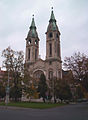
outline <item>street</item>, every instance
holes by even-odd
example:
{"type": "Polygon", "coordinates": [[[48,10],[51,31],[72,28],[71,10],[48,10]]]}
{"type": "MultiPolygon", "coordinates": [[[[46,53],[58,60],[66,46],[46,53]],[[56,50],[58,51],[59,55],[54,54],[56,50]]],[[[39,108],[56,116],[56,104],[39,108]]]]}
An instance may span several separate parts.
{"type": "Polygon", "coordinates": [[[30,109],[13,108],[14,107],[10,108],[12,107],[8,108],[0,107],[0,120],[88,120],[88,103],[77,103],[79,104],[69,105],[68,105],[60,107],[48,109],[44,109],[42,110],[38,109],[34,109],[28,108],[30,109]]]}

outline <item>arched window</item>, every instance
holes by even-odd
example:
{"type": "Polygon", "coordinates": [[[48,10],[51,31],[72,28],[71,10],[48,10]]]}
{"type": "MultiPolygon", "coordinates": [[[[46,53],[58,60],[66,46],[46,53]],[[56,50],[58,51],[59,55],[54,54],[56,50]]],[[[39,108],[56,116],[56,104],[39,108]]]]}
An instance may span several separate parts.
{"type": "Polygon", "coordinates": [[[35,49],[35,61],[37,58],[37,49],[35,49]]]}
{"type": "Polygon", "coordinates": [[[41,74],[45,74],[42,72],[44,71],[38,70],[34,72],[33,75],[34,78],[40,79],[41,74]]]}
{"type": "Polygon", "coordinates": [[[60,47],[58,43],[57,46],[57,56],[60,57],[60,47]]]}
{"type": "Polygon", "coordinates": [[[50,43],[49,46],[49,55],[51,58],[52,54],[52,43],[50,43]]]}
{"type": "Polygon", "coordinates": [[[52,38],[53,36],[53,34],[51,33],[49,33],[49,38],[52,38]]]}
{"type": "Polygon", "coordinates": [[[61,78],[61,71],[58,71],[58,77],[61,78]]]}
{"type": "Polygon", "coordinates": [[[36,46],[38,43],[38,41],[36,39],[35,42],[36,46]]]}

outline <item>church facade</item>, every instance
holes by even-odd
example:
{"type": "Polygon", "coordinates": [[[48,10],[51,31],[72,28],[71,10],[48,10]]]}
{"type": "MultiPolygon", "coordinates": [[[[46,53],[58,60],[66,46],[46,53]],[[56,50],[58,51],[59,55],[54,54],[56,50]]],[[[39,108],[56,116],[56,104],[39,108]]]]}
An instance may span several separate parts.
{"type": "Polygon", "coordinates": [[[45,75],[47,80],[48,80],[54,77],[61,78],[62,78],[62,64],[61,57],[60,40],[60,32],[57,25],[53,10],[52,9],[51,14],[49,22],[46,33],[46,58],[47,59],[43,60],[40,58],[39,57],[39,42],[40,40],[38,36],[37,30],[35,24],[34,18],[33,16],[31,24],[26,40],[26,50],[25,63],[30,73],[30,75],[36,78],[40,78],[40,76],[43,72],[45,75]]]}

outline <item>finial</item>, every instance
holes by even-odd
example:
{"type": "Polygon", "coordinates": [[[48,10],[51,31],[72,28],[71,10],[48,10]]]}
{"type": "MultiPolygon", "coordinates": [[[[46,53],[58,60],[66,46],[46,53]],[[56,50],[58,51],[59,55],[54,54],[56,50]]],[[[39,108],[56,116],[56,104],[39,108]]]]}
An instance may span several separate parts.
{"type": "Polygon", "coordinates": [[[32,16],[34,19],[34,14],[32,16]]]}
{"type": "Polygon", "coordinates": [[[53,7],[50,8],[53,10],[53,7]]]}

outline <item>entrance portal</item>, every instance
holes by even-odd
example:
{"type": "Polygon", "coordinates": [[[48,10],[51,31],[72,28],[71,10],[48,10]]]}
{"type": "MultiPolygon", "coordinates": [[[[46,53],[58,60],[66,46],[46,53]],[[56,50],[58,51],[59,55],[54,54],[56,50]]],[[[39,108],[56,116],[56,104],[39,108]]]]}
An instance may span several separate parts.
{"type": "Polygon", "coordinates": [[[34,77],[35,78],[40,79],[41,74],[43,74],[45,73],[41,70],[36,70],[38,71],[35,71],[33,75],[34,77]]]}

